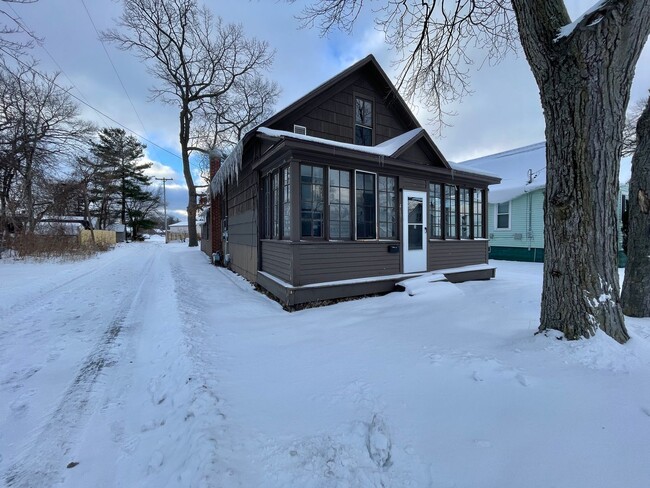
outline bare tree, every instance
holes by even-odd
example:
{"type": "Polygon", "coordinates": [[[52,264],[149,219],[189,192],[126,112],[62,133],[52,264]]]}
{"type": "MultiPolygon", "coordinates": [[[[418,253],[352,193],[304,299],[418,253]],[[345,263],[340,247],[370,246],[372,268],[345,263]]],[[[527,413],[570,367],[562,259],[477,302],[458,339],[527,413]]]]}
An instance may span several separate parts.
{"type": "Polygon", "coordinates": [[[199,164],[200,173],[206,184],[210,184],[209,173],[209,153],[218,148],[222,153],[228,151],[255,125],[272,115],[273,107],[280,93],[277,83],[265,79],[258,74],[237,79],[229,91],[221,97],[206,99],[197,112],[197,119],[193,133],[191,150],[201,153],[199,164]]]}
{"type": "Polygon", "coordinates": [[[8,54],[14,56],[21,54],[27,48],[31,47],[36,37],[32,32],[25,28],[20,19],[15,13],[11,4],[26,4],[35,3],[39,0],[0,0],[0,58],[4,54],[8,54]],[[23,36],[19,36],[22,32],[23,36]]]}
{"type": "Polygon", "coordinates": [[[623,133],[623,145],[622,156],[630,156],[634,154],[637,144],[637,127],[639,119],[644,111],[650,98],[649,96],[636,102],[632,108],[628,110],[628,115],[627,115],[623,133]]]}
{"type": "Polygon", "coordinates": [[[179,107],[179,138],[185,180],[188,188],[188,208],[189,246],[197,246],[196,220],[197,198],[196,189],[190,165],[190,142],[192,134],[192,123],[197,109],[205,100],[221,97],[229,91],[238,79],[262,71],[271,65],[273,54],[267,43],[246,37],[240,25],[226,24],[204,7],[199,7],[196,0],[123,0],[123,12],[118,23],[120,30],[115,29],[103,32],[103,38],[114,43],[123,50],[132,50],[142,59],[149,62],[148,69],[157,79],[160,84],[152,90],[153,98],[179,107]]]}
{"type": "Polygon", "coordinates": [[[0,219],[5,233],[8,223],[16,224],[17,212],[21,213],[21,222],[28,231],[33,231],[38,220],[47,212],[51,205],[49,195],[44,189],[62,168],[64,160],[74,157],[75,152],[85,145],[94,129],[92,125],[80,119],[77,106],[66,92],[56,82],[57,75],[44,75],[36,70],[34,65],[21,62],[12,67],[0,62],[1,102],[0,108],[2,131],[0,135],[0,149],[2,185],[0,196],[0,219]]]}
{"type": "Polygon", "coordinates": [[[629,210],[627,262],[621,298],[624,313],[629,316],[640,317],[650,317],[650,238],[650,173],[650,98],[647,99],[645,108],[638,118],[636,134],[636,149],[632,161],[632,176],[630,182],[630,199],[629,210]]]}
{"type": "MultiPolygon", "coordinates": [[[[545,196],[545,248],[544,279],[539,330],[557,329],[569,340],[593,336],[599,328],[621,343],[629,340],[619,299],[619,287],[616,263],[616,201],[623,129],[634,69],[650,31],[650,6],[648,0],[601,0],[573,23],[562,0],[464,0],[450,1],[384,0],[377,14],[377,23],[384,31],[389,43],[403,53],[400,83],[408,94],[419,90],[431,106],[439,108],[445,100],[467,93],[468,71],[464,68],[471,63],[475,45],[491,61],[497,61],[520,41],[538,86],[546,123],[547,181],[545,196]]],[[[338,25],[349,30],[365,5],[363,0],[322,0],[303,11],[303,21],[318,24],[324,32],[338,25]]]]}

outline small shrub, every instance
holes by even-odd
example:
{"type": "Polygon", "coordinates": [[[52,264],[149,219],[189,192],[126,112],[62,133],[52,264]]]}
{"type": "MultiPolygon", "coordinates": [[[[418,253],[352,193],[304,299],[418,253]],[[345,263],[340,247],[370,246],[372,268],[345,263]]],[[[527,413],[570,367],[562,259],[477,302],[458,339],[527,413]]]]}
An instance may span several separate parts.
{"type": "Polygon", "coordinates": [[[114,246],[101,242],[94,243],[90,241],[80,245],[78,236],[74,235],[47,235],[25,234],[16,234],[5,243],[5,245],[12,255],[18,259],[30,258],[38,260],[55,259],[71,260],[86,259],[98,253],[107,251],[114,246]]]}

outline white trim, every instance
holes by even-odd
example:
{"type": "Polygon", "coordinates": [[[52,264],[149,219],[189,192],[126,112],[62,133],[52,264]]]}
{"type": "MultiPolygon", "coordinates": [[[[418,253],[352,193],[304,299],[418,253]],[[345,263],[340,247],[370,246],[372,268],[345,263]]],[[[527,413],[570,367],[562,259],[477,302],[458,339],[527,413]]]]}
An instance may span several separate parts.
{"type": "Polygon", "coordinates": [[[402,206],[402,260],[402,270],[404,273],[421,272],[426,272],[427,268],[428,240],[427,230],[428,220],[427,199],[428,195],[426,191],[421,191],[403,190],[401,202],[402,206]],[[417,225],[421,225],[422,239],[422,249],[408,250],[408,244],[409,234],[408,230],[409,226],[408,217],[409,210],[407,201],[411,198],[422,201],[422,223],[417,225]]]}
{"type": "Polygon", "coordinates": [[[494,231],[507,231],[511,230],[512,216],[512,202],[510,199],[509,201],[500,203],[495,203],[494,218],[494,231]],[[503,204],[508,203],[508,224],[507,228],[502,227],[498,227],[498,217],[499,215],[498,210],[498,206],[503,204]]]}
{"type": "Polygon", "coordinates": [[[307,135],[307,130],[305,126],[294,124],[293,128],[293,132],[300,135],[307,135]]]}

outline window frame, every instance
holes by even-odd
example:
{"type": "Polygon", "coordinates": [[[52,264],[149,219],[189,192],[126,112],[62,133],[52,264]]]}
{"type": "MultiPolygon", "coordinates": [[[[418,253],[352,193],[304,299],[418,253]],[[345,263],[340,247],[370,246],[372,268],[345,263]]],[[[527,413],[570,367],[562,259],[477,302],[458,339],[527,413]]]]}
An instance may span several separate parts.
{"type": "Polygon", "coordinates": [[[280,201],[280,209],[281,221],[280,238],[286,240],[290,240],[291,236],[292,215],[291,208],[291,164],[280,167],[280,192],[281,196],[280,201]]]}
{"type": "Polygon", "coordinates": [[[494,226],[494,230],[499,231],[506,231],[511,230],[511,222],[512,210],[511,199],[510,201],[495,204],[495,209],[494,211],[495,215],[494,226]],[[499,227],[499,215],[508,215],[508,223],[507,227],[499,227]],[[508,203],[508,210],[507,214],[499,212],[499,206],[508,203]]]}
{"type": "MultiPolygon", "coordinates": [[[[326,231],[325,227],[328,222],[326,214],[327,204],[328,206],[326,191],[328,188],[327,184],[328,182],[327,166],[302,162],[299,162],[299,173],[300,177],[299,186],[299,204],[300,208],[299,221],[300,222],[299,233],[301,240],[326,240],[326,231]],[[312,196],[313,194],[313,168],[319,168],[323,171],[322,192],[322,202],[323,208],[321,212],[321,231],[320,236],[313,236],[313,218],[311,219],[312,225],[312,234],[308,236],[303,234],[303,193],[302,170],[303,166],[312,167],[312,196]]],[[[311,213],[314,214],[313,206],[312,208],[311,213]]]]}
{"type": "Polygon", "coordinates": [[[377,200],[378,196],[377,186],[378,182],[377,173],[368,171],[358,170],[354,169],[354,241],[378,241],[378,231],[377,226],[378,216],[377,212],[378,202],[377,200]],[[370,237],[358,238],[358,226],[359,224],[357,216],[357,175],[361,173],[373,175],[374,179],[373,192],[374,190],[374,237],[370,237]]]}
{"type": "Polygon", "coordinates": [[[443,187],[443,209],[444,225],[443,230],[444,236],[444,240],[459,240],[459,215],[458,204],[459,206],[458,191],[459,187],[453,184],[445,183],[443,187]],[[452,207],[447,207],[448,195],[452,194],[448,190],[453,187],[453,223],[447,216],[448,214],[447,209],[452,207]],[[453,224],[454,232],[453,236],[449,234],[449,229],[453,224]]]}
{"type": "MultiPolygon", "coordinates": [[[[354,170],[328,166],[326,179],[327,183],[326,193],[327,203],[326,202],[327,210],[327,241],[352,241],[354,238],[353,229],[357,226],[354,218],[355,200],[354,194],[355,192],[355,186],[352,181],[355,177],[354,170]],[[347,188],[349,192],[349,203],[347,204],[349,207],[349,220],[348,237],[332,237],[331,232],[331,207],[332,203],[329,197],[330,191],[330,176],[332,171],[343,172],[348,173],[349,177],[349,184],[347,188]]],[[[342,204],[339,202],[334,204],[339,206],[339,212],[342,204]]],[[[335,187],[339,189],[346,188],[339,185],[335,187]]],[[[337,222],[341,222],[340,217],[337,222]]]]}
{"type": "Polygon", "coordinates": [[[457,190],[458,204],[457,203],[458,213],[458,221],[459,225],[458,234],[458,238],[462,240],[468,240],[472,239],[472,235],[474,222],[472,216],[472,204],[473,204],[471,188],[467,187],[461,187],[459,186],[457,190]],[[463,224],[463,216],[466,216],[468,221],[464,226],[463,224]],[[466,213],[463,213],[463,203],[467,204],[466,213]],[[466,228],[467,235],[463,237],[463,227],[466,228]],[[466,196],[465,202],[463,196],[466,196]]]}
{"type": "Polygon", "coordinates": [[[374,146],[375,136],[375,100],[371,97],[364,96],[360,94],[355,93],[353,99],[353,132],[352,136],[353,144],[364,146],[374,146]],[[370,118],[371,116],[370,126],[361,123],[357,123],[357,101],[360,101],[370,103],[370,118]],[[370,130],[370,144],[364,144],[357,141],[356,132],[357,134],[357,126],[370,130]]]}
{"type": "MultiPolygon", "coordinates": [[[[376,222],[376,240],[395,241],[399,239],[399,220],[398,216],[399,212],[398,196],[399,192],[398,183],[398,178],[395,176],[377,174],[375,185],[376,187],[376,214],[375,218],[376,222]],[[392,208],[394,219],[394,232],[391,236],[381,237],[381,223],[382,225],[381,216],[380,195],[381,191],[379,182],[380,178],[386,178],[388,184],[388,179],[392,179],[394,182],[393,197],[392,201],[393,205],[384,207],[384,208],[388,209],[392,208]]],[[[384,192],[388,195],[391,193],[387,190],[384,192]]],[[[391,223],[386,220],[387,225],[391,223]]]]}
{"type": "Polygon", "coordinates": [[[472,239],[485,239],[485,211],[484,207],[485,199],[485,193],[483,189],[478,188],[474,188],[472,192],[472,199],[471,203],[472,215],[472,239]],[[476,235],[476,229],[480,229],[480,236],[476,235]],[[480,222],[477,222],[477,215],[480,217],[480,222]],[[477,195],[481,196],[477,202],[477,195]],[[477,213],[477,207],[480,211],[477,213]]]}

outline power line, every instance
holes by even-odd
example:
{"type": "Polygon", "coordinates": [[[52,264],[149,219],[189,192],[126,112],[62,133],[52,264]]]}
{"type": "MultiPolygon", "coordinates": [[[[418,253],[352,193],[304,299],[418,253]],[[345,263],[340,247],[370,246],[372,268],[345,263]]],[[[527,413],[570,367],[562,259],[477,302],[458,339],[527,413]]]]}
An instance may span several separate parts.
{"type": "Polygon", "coordinates": [[[4,47],[0,46],[0,51],[9,56],[26,68],[54,85],[58,88],[67,93],[72,97],[84,105],[126,130],[152,145],[165,152],[181,160],[183,160],[181,156],[161,146],[142,135],[116,120],[74,94],[62,87],[53,80],[50,79],[31,66],[25,63],[12,53],[5,49],[4,47]]]}
{"type": "Polygon", "coordinates": [[[121,78],[115,65],[112,60],[104,42],[103,41],[88,9],[84,0],[80,0],[86,12],[92,26],[96,33],[106,55],[126,95],[126,96],[130,103],[136,116],[140,123],[144,131],[147,132],[143,122],[121,78]]]}
{"type": "MultiPolygon", "coordinates": [[[[26,23],[9,2],[8,6],[12,11],[16,17],[14,21],[22,30],[33,38],[41,49],[44,51],[71,85],[77,90],[83,99],[87,101],[87,98],[81,90],[67,74],[54,57],[45,46],[45,42],[41,39],[37,38],[28,27],[26,23]]],[[[108,125],[107,120],[103,119],[105,124],[108,125]]]]}

